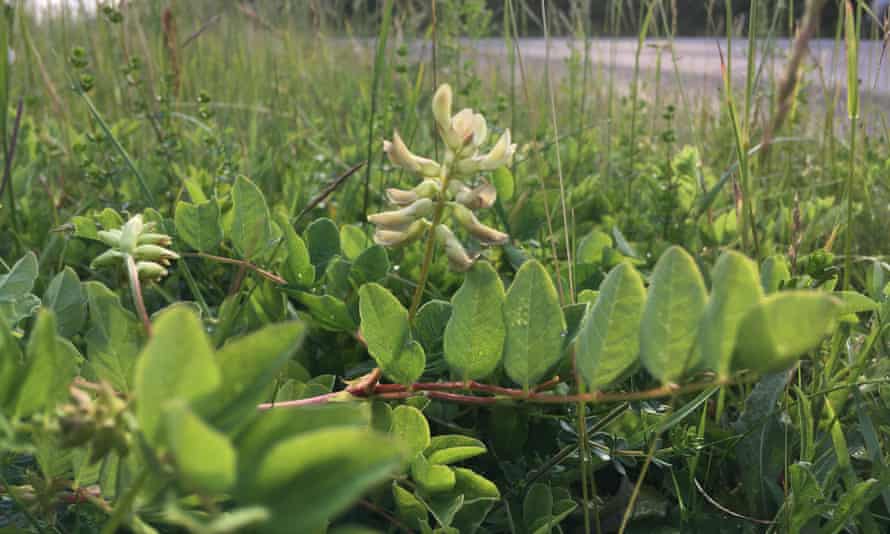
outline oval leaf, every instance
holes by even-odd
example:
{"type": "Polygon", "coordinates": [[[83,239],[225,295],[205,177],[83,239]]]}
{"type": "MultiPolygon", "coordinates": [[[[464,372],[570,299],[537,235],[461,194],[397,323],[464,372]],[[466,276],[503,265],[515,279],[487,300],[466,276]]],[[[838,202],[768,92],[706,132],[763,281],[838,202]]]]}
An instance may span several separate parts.
{"type": "Polygon", "coordinates": [[[426,418],[420,410],[408,405],[400,405],[392,411],[392,424],[391,431],[399,440],[404,446],[409,458],[413,458],[426,449],[430,443],[430,432],[429,425],[426,418]]]}
{"type": "Polygon", "coordinates": [[[702,277],[692,257],[680,247],[673,246],[662,255],[655,266],[642,319],[640,334],[640,348],[642,361],[647,370],[663,383],[675,382],[688,372],[696,368],[696,359],[693,353],[698,327],[706,302],[706,291],[702,277]]]}
{"type": "Polygon", "coordinates": [[[194,249],[205,252],[215,249],[223,237],[219,205],[215,200],[210,200],[195,204],[182,201],[177,203],[174,216],[175,227],[179,237],[194,249]]]}
{"type": "Polygon", "coordinates": [[[389,291],[378,284],[372,283],[361,287],[359,291],[359,308],[361,319],[361,331],[367,343],[368,350],[385,375],[403,384],[411,384],[421,376],[425,365],[425,355],[418,342],[410,340],[410,330],[407,311],[389,291]]]}
{"type": "Polygon", "coordinates": [[[736,348],[732,363],[734,369],[749,369],[762,374],[783,370],[794,364],[800,356],[818,347],[822,341],[835,327],[837,317],[843,306],[840,301],[825,293],[801,291],[788,291],[770,295],[750,310],[741,321],[736,339],[736,348]]]}
{"type": "Polygon", "coordinates": [[[720,378],[729,376],[734,345],[739,324],[746,313],[762,299],[763,293],[758,276],[757,268],[755,263],[738,252],[729,251],[723,254],[716,263],[712,275],[712,287],[711,294],[705,309],[700,328],[700,350],[704,366],[716,372],[720,378]]]}
{"type": "Polygon", "coordinates": [[[238,252],[246,259],[252,259],[258,256],[264,251],[274,238],[270,212],[263,195],[259,188],[251,181],[243,176],[238,176],[233,186],[232,194],[233,208],[233,216],[231,228],[231,239],[238,252]]]}
{"type": "Polygon", "coordinates": [[[613,268],[600,287],[599,295],[594,304],[588,307],[581,324],[577,338],[576,364],[581,375],[591,390],[604,388],[625,374],[636,362],[640,345],[639,340],[640,327],[646,296],[642,278],[633,266],[627,263],[623,263],[613,268]]]}
{"type": "Polygon", "coordinates": [[[535,384],[558,362],[562,354],[563,336],[566,331],[566,324],[555,287],[550,277],[542,265],[536,260],[530,260],[523,264],[506,294],[503,311],[506,333],[504,344],[504,364],[507,375],[514,381],[526,389],[535,384]]]}
{"type": "Polygon", "coordinates": [[[225,492],[233,486],[236,476],[236,456],[234,448],[226,436],[215,430],[197,416],[184,404],[179,403],[170,408],[165,415],[166,436],[178,470],[187,482],[197,489],[215,493],[225,492]]]}
{"type": "Polygon", "coordinates": [[[452,298],[452,313],[445,330],[444,343],[444,356],[454,375],[464,380],[481,379],[493,372],[500,360],[504,344],[505,330],[502,308],[504,300],[504,290],[502,282],[493,268],[488,262],[481,261],[476,263],[468,273],[461,287],[452,298]]]}
{"type": "Polygon", "coordinates": [[[220,371],[215,361],[212,348],[200,320],[190,308],[183,306],[175,306],[160,315],[154,327],[154,334],[141,353],[136,365],[135,380],[135,394],[137,398],[136,414],[147,441],[151,444],[158,444],[161,432],[161,416],[164,406],[169,402],[179,400],[190,402],[216,390],[220,382],[220,371]]]}

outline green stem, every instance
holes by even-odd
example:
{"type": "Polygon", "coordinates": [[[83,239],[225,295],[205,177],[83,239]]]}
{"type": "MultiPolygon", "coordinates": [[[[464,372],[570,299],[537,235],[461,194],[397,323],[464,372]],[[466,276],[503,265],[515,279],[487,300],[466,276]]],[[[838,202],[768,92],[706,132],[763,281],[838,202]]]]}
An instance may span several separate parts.
{"type": "Polygon", "coordinates": [[[441,177],[441,185],[438,199],[434,209],[432,225],[427,231],[424,253],[419,279],[412,298],[408,316],[409,322],[413,320],[420,305],[428,277],[433,255],[435,250],[435,240],[436,242],[435,230],[442,220],[446,204],[448,181],[449,183],[448,168],[448,162],[442,165],[441,177]]]}
{"type": "Polygon", "coordinates": [[[125,517],[129,512],[133,502],[148,478],[149,470],[144,468],[127,492],[118,503],[108,521],[103,527],[101,534],[113,534],[118,531],[118,528],[125,517]]]}

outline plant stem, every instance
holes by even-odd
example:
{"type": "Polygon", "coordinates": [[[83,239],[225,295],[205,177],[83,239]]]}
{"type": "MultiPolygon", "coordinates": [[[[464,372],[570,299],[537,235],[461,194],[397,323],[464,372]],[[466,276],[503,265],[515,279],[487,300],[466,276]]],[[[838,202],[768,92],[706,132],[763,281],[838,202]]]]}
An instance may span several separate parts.
{"type": "Polygon", "coordinates": [[[12,164],[14,155],[16,150],[18,135],[23,109],[23,99],[19,97],[16,113],[8,147],[5,157],[4,167],[2,179],[0,182],[0,195],[1,197],[4,189],[8,187],[8,200],[10,212],[10,218],[14,229],[18,235],[19,229],[15,198],[12,181],[12,164]]]}
{"type": "Polygon", "coordinates": [[[184,255],[200,257],[214,261],[235,265],[253,271],[259,275],[279,285],[285,285],[288,283],[281,276],[261,268],[248,261],[214,255],[202,252],[184,253],[184,255]]]}
{"type": "MultiPolygon", "coordinates": [[[[613,392],[609,393],[600,391],[581,394],[557,395],[541,392],[536,389],[528,391],[478,383],[474,381],[462,382],[449,382],[417,383],[407,386],[399,384],[378,384],[371,392],[366,388],[348,388],[345,392],[350,394],[356,399],[375,397],[383,399],[404,399],[414,396],[423,396],[469,404],[491,404],[520,401],[542,404],[561,404],[588,403],[593,404],[648,400],[692,393],[713,387],[748,383],[750,379],[737,380],[723,379],[707,382],[693,383],[681,386],[671,384],[647,390],[627,392],[613,392]],[[470,395],[463,393],[454,393],[454,391],[465,391],[495,394],[491,396],[470,395]]],[[[260,404],[257,409],[283,408],[325,403],[345,391],[339,391],[308,398],[277,403],[260,404]]],[[[548,380],[551,388],[558,384],[548,380]]]]}
{"type": "Polygon", "coordinates": [[[442,166],[440,177],[441,185],[438,199],[434,209],[432,225],[427,231],[424,254],[419,279],[413,295],[409,310],[408,319],[410,323],[414,318],[420,305],[428,277],[436,240],[435,231],[438,226],[441,222],[446,204],[446,195],[449,179],[449,175],[448,162],[446,161],[442,166]]]}
{"type": "Polygon", "coordinates": [[[133,300],[139,316],[143,323],[147,336],[152,337],[152,325],[146,309],[143,297],[142,290],[135,261],[132,255],[126,254],[126,263],[129,281],[133,300]]]}

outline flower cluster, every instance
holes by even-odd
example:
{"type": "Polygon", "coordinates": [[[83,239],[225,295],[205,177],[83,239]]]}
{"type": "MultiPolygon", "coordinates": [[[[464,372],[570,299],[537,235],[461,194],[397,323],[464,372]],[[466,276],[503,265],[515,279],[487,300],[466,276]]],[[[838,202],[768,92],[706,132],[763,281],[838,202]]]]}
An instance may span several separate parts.
{"type": "Polygon", "coordinates": [[[155,224],[150,222],[145,224],[141,215],[135,215],[119,229],[110,229],[97,232],[99,239],[111,248],[98,256],[91,262],[91,268],[95,268],[117,264],[125,262],[128,256],[134,259],[139,278],[143,280],[156,281],[168,274],[166,267],[174,260],[179,259],[179,254],[167,248],[172,242],[171,236],[153,232],[155,224]]]}
{"type": "Polygon", "coordinates": [[[58,418],[61,441],[64,446],[73,447],[91,444],[91,462],[98,461],[113,449],[123,456],[129,451],[132,441],[131,429],[134,425],[126,400],[119,398],[109,383],[103,381],[95,386],[96,398],[77,384],[70,386],[70,402],[58,408],[58,418]]]}
{"type": "Polygon", "coordinates": [[[496,198],[496,190],[490,183],[483,181],[476,187],[469,187],[465,182],[475,179],[481,172],[492,171],[510,164],[516,148],[512,143],[509,128],[504,132],[488,153],[479,153],[488,136],[488,128],[484,117],[470,109],[464,109],[452,116],[452,91],[449,85],[445,84],[438,88],[433,98],[432,108],[438,132],[445,145],[444,158],[439,162],[413,154],[395,131],[392,141],[384,141],[384,150],[392,164],[419,176],[424,180],[410,191],[392,188],[386,190],[387,200],[399,209],[368,215],[368,220],[376,226],[375,243],[391,247],[402,246],[418,239],[433,225],[428,218],[440,221],[433,230],[435,238],[443,247],[453,270],[465,271],[471,267],[474,261],[449,227],[442,222],[447,214],[482,244],[488,246],[505,244],[510,236],[480,222],[474,211],[492,207],[496,198]]]}

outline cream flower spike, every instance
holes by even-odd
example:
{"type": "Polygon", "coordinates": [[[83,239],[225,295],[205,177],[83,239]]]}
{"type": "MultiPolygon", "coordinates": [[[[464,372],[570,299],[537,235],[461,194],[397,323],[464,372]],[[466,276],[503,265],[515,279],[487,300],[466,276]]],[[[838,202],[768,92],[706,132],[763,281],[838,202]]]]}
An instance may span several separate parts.
{"type": "MultiPolygon", "coordinates": [[[[479,256],[478,252],[471,255],[445,222],[448,218],[482,246],[502,245],[509,241],[508,235],[481,222],[476,212],[493,207],[496,201],[498,191],[479,172],[496,170],[510,163],[516,150],[509,130],[505,130],[487,153],[480,155],[480,147],[487,142],[489,132],[487,122],[483,115],[467,108],[452,115],[453,93],[449,84],[443,84],[436,91],[432,99],[432,111],[438,133],[446,147],[443,157],[438,163],[411,153],[398,133],[394,133],[392,141],[384,141],[384,149],[393,164],[425,177],[420,184],[410,189],[387,188],[384,192],[389,203],[398,209],[368,215],[367,220],[375,226],[374,240],[377,244],[389,247],[402,247],[428,234],[428,239],[434,239],[444,251],[451,269],[462,272],[468,270],[479,256]]],[[[426,247],[424,265],[431,260],[432,247],[426,247]]]]}

